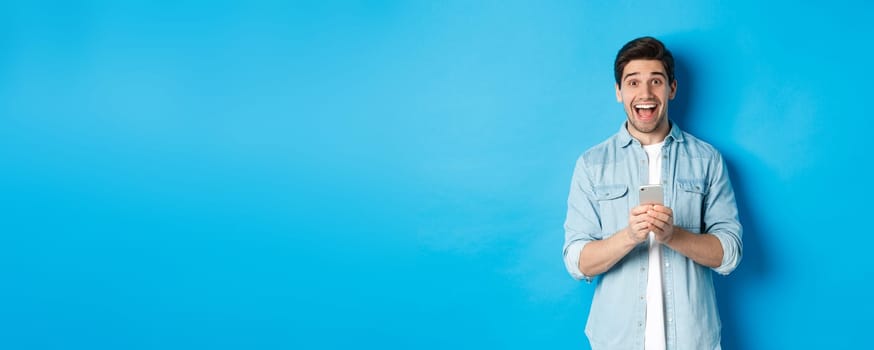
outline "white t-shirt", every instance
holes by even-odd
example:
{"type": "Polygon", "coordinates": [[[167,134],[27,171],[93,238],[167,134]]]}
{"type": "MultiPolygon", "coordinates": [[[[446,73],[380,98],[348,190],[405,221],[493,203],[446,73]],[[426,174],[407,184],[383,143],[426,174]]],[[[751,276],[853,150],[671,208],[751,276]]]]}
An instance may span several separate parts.
{"type": "MultiPolygon", "coordinates": [[[[646,292],[645,350],[664,350],[666,346],[664,316],[664,308],[661,261],[661,244],[654,239],[654,232],[649,232],[648,282],[646,292]]],[[[662,158],[661,153],[664,142],[643,146],[649,161],[649,184],[659,184],[661,180],[662,158]]]]}

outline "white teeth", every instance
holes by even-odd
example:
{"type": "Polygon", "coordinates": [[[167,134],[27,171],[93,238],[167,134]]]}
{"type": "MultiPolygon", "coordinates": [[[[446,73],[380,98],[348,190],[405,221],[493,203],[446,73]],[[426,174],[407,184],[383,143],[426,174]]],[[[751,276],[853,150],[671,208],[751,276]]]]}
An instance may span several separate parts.
{"type": "Polygon", "coordinates": [[[635,105],[635,108],[642,109],[651,109],[657,107],[653,104],[641,104],[639,105],[635,105]]]}

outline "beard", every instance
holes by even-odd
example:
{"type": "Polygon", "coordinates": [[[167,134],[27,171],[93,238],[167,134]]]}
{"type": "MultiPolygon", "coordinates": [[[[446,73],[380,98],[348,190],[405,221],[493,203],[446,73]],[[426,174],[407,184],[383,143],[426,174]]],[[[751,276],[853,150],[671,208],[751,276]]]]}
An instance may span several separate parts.
{"type": "Polygon", "coordinates": [[[638,121],[632,117],[628,118],[629,125],[637,131],[641,133],[651,133],[655,131],[664,121],[664,117],[659,117],[655,123],[645,123],[638,121]]]}

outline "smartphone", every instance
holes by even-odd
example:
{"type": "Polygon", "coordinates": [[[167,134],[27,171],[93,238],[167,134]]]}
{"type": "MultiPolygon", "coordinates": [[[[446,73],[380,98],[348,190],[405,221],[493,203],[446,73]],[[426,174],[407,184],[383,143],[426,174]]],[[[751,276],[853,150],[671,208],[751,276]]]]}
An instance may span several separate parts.
{"type": "Polygon", "coordinates": [[[661,185],[656,184],[652,185],[646,185],[640,186],[640,205],[651,204],[663,204],[663,189],[661,185]]]}

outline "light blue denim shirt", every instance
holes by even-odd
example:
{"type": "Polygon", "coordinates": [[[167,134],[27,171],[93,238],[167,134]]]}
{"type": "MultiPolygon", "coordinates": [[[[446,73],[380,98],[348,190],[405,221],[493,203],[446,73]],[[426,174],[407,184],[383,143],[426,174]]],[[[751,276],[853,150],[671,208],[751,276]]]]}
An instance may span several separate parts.
{"type": "MultiPolygon", "coordinates": [[[[582,275],[578,267],[580,252],[587,243],[609,237],[627,226],[629,212],[639,201],[639,186],[648,182],[648,160],[642,145],[630,135],[624,124],[618,133],[581,155],[576,164],[569,193],[563,254],[567,270],[574,278],[595,281],[595,291],[585,331],[593,349],[643,349],[645,325],[648,251],[646,242],[638,245],[608,271],[598,277],[582,275]]],[[[662,174],[665,202],[674,211],[674,225],[697,234],[707,233],[717,237],[721,243],[724,254],[721,266],[712,270],[724,275],[733,271],[742,258],[742,227],[739,223],[735,197],[721,153],[710,145],[679,129],[672,121],[671,128],[662,149],[662,174]]],[[[710,268],[699,264],[662,244],[662,269],[667,349],[719,349],[721,327],[710,268]]]]}

